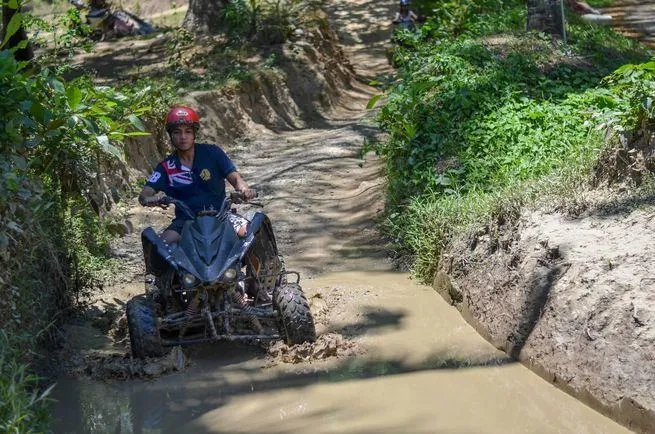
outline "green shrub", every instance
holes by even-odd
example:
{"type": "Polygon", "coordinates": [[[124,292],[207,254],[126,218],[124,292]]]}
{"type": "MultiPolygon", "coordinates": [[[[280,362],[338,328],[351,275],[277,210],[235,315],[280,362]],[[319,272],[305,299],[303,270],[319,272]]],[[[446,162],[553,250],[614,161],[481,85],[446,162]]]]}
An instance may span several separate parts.
{"type": "Polygon", "coordinates": [[[389,133],[388,139],[376,145],[376,150],[385,160],[388,179],[388,213],[387,230],[405,251],[416,258],[414,270],[421,279],[430,280],[443,250],[454,235],[495,215],[515,213],[515,205],[526,203],[525,187],[539,185],[538,180],[548,178],[547,188],[553,188],[552,173],[588,171],[603,148],[604,132],[609,125],[623,125],[628,129],[643,125],[645,119],[652,119],[653,63],[623,67],[608,78],[604,78],[624,62],[645,61],[648,57],[646,51],[609,29],[593,27],[572,20],[570,46],[553,46],[549,37],[521,32],[523,3],[508,1],[488,2],[454,1],[438,5],[433,16],[418,33],[404,32],[396,36],[403,42],[394,57],[401,66],[398,82],[387,91],[387,102],[378,115],[379,124],[389,133]]]}
{"type": "Polygon", "coordinates": [[[111,88],[95,86],[87,76],[68,82],[46,67],[34,73],[23,63],[16,62],[10,51],[0,51],[0,195],[0,259],[3,265],[0,270],[0,360],[1,371],[0,391],[0,425],[1,432],[42,432],[39,427],[44,420],[43,399],[39,398],[36,379],[31,375],[29,367],[37,353],[35,345],[42,342],[51,328],[88,295],[89,291],[100,286],[110,264],[105,258],[109,236],[98,214],[106,210],[101,173],[123,166],[122,140],[145,133],[141,118],[161,114],[163,98],[159,91],[138,84],[121,92],[111,88]],[[17,351],[24,348],[34,348],[34,351],[17,351]]]}
{"type": "Polygon", "coordinates": [[[285,42],[291,34],[293,26],[309,20],[316,10],[320,9],[321,0],[232,0],[222,10],[223,18],[226,22],[229,36],[234,39],[252,39],[261,44],[277,44],[285,42]]]}
{"type": "Polygon", "coordinates": [[[28,372],[25,364],[20,363],[20,352],[13,347],[4,332],[0,330],[0,432],[7,433],[19,433],[23,434],[42,433],[48,431],[47,398],[50,391],[38,392],[38,378],[28,372]]]}

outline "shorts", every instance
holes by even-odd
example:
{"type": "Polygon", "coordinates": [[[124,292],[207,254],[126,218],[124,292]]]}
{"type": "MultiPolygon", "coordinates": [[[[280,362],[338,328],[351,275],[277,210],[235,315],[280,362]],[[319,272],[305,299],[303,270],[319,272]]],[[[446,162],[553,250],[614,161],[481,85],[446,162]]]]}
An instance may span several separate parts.
{"type": "MultiPolygon", "coordinates": [[[[244,217],[237,214],[232,213],[228,213],[228,218],[230,222],[233,226],[235,232],[238,232],[239,228],[245,224],[249,223],[249,220],[244,217]]],[[[174,218],[171,223],[165,230],[170,230],[174,231],[180,235],[187,219],[174,218]]]]}

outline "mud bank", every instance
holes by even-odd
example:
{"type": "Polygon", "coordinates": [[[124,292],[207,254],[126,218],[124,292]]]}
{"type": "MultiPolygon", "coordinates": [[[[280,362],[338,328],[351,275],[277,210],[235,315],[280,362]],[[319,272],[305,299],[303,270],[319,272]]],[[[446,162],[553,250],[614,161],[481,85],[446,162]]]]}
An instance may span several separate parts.
{"type": "Polygon", "coordinates": [[[556,213],[526,212],[517,223],[482,229],[476,233],[459,240],[443,259],[433,285],[434,289],[458,309],[469,322],[489,341],[571,395],[633,430],[646,433],[655,431],[655,371],[653,346],[655,339],[655,279],[649,271],[655,250],[655,207],[652,198],[636,209],[619,205],[613,209],[602,208],[589,210],[584,217],[572,218],[556,213]]]}

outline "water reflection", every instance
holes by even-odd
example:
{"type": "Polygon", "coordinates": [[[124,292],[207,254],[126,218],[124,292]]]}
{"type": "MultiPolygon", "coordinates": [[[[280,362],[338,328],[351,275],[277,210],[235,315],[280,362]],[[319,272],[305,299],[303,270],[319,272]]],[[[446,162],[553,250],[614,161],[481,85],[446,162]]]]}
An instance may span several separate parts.
{"type": "Polygon", "coordinates": [[[509,362],[507,358],[459,359],[437,354],[419,363],[411,363],[405,360],[364,358],[345,359],[337,363],[323,362],[307,367],[282,366],[263,370],[260,349],[226,343],[218,346],[222,351],[216,352],[217,347],[201,348],[193,353],[194,366],[187,372],[175,374],[152,381],[136,381],[105,383],[88,380],[62,379],[55,390],[55,398],[59,399],[54,412],[58,417],[56,433],[180,433],[180,427],[188,424],[205,414],[227,405],[230,400],[256,392],[273,392],[278,393],[322,383],[340,383],[354,380],[390,376],[432,370],[454,370],[472,367],[499,366],[509,362]]]}

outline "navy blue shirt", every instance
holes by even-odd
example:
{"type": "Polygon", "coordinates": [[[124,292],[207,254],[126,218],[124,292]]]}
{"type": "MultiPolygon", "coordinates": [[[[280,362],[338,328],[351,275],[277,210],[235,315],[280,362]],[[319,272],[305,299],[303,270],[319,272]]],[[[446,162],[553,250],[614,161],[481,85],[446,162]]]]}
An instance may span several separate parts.
{"type": "MultiPolygon", "coordinates": [[[[232,172],[236,171],[235,165],[221,148],[215,145],[203,144],[196,144],[195,149],[193,165],[191,169],[182,166],[176,151],[170,155],[158,165],[145,184],[157,191],[163,191],[166,195],[185,202],[194,213],[211,208],[219,210],[225,198],[225,179],[232,172]]],[[[186,215],[176,208],[176,219],[188,219],[186,215]]]]}

